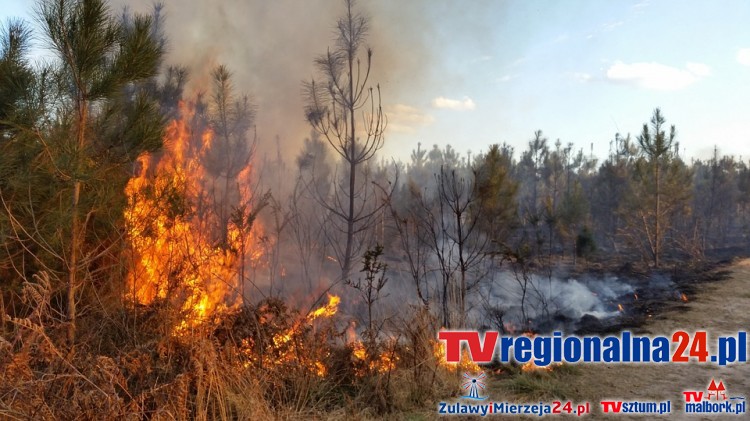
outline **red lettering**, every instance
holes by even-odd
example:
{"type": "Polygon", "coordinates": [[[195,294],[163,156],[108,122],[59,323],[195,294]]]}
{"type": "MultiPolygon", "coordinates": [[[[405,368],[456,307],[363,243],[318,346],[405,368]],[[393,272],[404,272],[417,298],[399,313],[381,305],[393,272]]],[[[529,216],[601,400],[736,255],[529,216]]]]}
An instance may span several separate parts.
{"type": "Polygon", "coordinates": [[[560,408],[562,404],[561,403],[560,401],[554,401],[553,404],[552,409],[552,413],[555,414],[560,414],[561,412],[560,408]]]}
{"type": "Polygon", "coordinates": [[[681,331],[677,331],[673,333],[672,340],[673,343],[677,343],[678,345],[672,357],[672,362],[688,362],[689,360],[688,356],[684,355],[690,341],[690,337],[687,332],[681,331]]]}
{"type": "Polygon", "coordinates": [[[473,334],[478,336],[478,332],[464,331],[440,331],[438,334],[438,340],[445,341],[446,361],[452,363],[458,363],[460,360],[460,346],[462,340],[468,340],[473,334]]]}
{"type": "Polygon", "coordinates": [[[696,357],[699,362],[706,362],[709,354],[707,350],[707,333],[704,331],[699,331],[694,333],[693,339],[693,343],[689,353],[691,357],[696,357]]]}
{"type": "Polygon", "coordinates": [[[569,415],[572,411],[572,403],[569,401],[564,405],[563,410],[563,411],[567,412],[569,415]]]}
{"type": "Polygon", "coordinates": [[[489,363],[492,361],[499,333],[496,331],[489,331],[485,333],[484,344],[480,343],[479,337],[478,333],[473,339],[468,340],[468,345],[471,357],[472,360],[476,363],[489,363]]]}
{"type": "Polygon", "coordinates": [[[621,401],[601,401],[603,412],[606,413],[611,412],[618,413],[621,411],[622,403],[621,401]]]}
{"type": "Polygon", "coordinates": [[[685,397],[685,402],[699,402],[703,400],[703,392],[691,391],[684,391],[683,393],[685,397]]]}
{"type": "Polygon", "coordinates": [[[438,335],[438,340],[445,341],[446,357],[446,361],[452,363],[458,363],[460,359],[461,342],[466,340],[472,361],[479,363],[488,363],[492,361],[499,333],[496,331],[490,331],[486,332],[483,343],[480,339],[480,335],[478,331],[440,331],[438,335]]]}

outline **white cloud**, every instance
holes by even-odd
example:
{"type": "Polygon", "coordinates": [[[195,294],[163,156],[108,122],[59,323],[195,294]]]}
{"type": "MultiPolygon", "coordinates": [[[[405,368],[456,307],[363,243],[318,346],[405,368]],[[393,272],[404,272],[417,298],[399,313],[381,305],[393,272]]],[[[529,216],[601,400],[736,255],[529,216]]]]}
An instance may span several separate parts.
{"type": "Polygon", "coordinates": [[[688,71],[696,76],[701,77],[706,77],[711,74],[711,70],[709,66],[702,63],[689,62],[685,65],[688,71]]]}
{"type": "Polygon", "coordinates": [[[648,89],[668,91],[683,89],[710,74],[710,67],[701,63],[687,63],[685,69],[678,68],[652,62],[639,62],[628,64],[617,60],[607,71],[606,76],[608,80],[618,83],[628,84],[648,89]]]}
{"type": "Polygon", "coordinates": [[[455,99],[451,99],[440,96],[432,100],[432,107],[443,109],[462,110],[472,110],[476,108],[476,105],[472,99],[466,96],[465,96],[460,100],[455,99]]]}
{"type": "Polygon", "coordinates": [[[750,48],[743,48],[738,50],[736,57],[737,61],[741,64],[745,66],[749,66],[750,68],[750,48]]]}
{"type": "Polygon", "coordinates": [[[562,33],[552,40],[552,44],[557,44],[565,42],[570,38],[568,33],[562,33]]]}
{"type": "Polygon", "coordinates": [[[608,22],[604,24],[603,24],[601,28],[603,32],[610,32],[621,26],[626,22],[623,21],[611,21],[613,22],[608,22]]]}
{"type": "Polygon", "coordinates": [[[525,63],[528,59],[527,57],[523,56],[514,60],[505,66],[507,68],[512,68],[517,67],[525,63]]]}
{"type": "Polygon", "coordinates": [[[396,104],[385,108],[388,121],[388,129],[396,132],[407,133],[413,133],[418,127],[428,125],[434,121],[434,117],[414,107],[403,104],[396,104]]]}
{"type": "Polygon", "coordinates": [[[650,5],[650,0],[643,0],[633,5],[633,9],[637,11],[644,9],[650,5]]]}
{"type": "Polygon", "coordinates": [[[572,77],[578,81],[583,83],[591,81],[593,78],[591,74],[583,72],[577,72],[572,74],[572,77]]]}

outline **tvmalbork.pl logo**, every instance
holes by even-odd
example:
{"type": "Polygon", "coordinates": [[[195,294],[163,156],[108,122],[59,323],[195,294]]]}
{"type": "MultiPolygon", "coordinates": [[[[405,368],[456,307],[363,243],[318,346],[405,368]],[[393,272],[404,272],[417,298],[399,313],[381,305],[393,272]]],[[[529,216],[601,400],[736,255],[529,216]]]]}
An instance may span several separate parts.
{"type": "Polygon", "coordinates": [[[718,383],[713,378],[705,390],[695,390],[683,391],[683,395],[685,404],[684,412],[698,414],[734,414],[738,415],[746,413],[746,400],[744,396],[731,396],[725,383],[721,379],[718,383]]]}

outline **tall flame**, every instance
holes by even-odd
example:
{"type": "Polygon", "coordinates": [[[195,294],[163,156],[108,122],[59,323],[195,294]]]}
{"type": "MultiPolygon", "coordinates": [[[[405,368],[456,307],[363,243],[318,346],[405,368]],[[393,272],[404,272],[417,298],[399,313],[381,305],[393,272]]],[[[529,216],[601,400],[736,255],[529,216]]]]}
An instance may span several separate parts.
{"type": "MultiPolygon", "coordinates": [[[[146,305],[160,299],[176,303],[184,315],[177,329],[178,332],[197,325],[203,321],[240,303],[241,299],[240,268],[258,261],[261,250],[250,240],[259,234],[259,228],[245,229],[229,222],[228,218],[218,218],[215,211],[217,204],[211,201],[217,196],[217,179],[208,174],[201,161],[213,144],[214,136],[211,130],[196,128],[193,109],[183,103],[180,107],[181,118],[171,122],[167,128],[161,156],[145,153],[138,158],[139,172],[128,183],[125,190],[129,203],[124,213],[128,241],[133,262],[127,277],[128,290],[126,295],[131,301],[146,305]],[[225,233],[223,241],[217,240],[217,228],[225,233]]],[[[237,186],[250,185],[251,168],[246,167],[234,181],[237,186]]],[[[239,204],[248,204],[251,198],[248,190],[240,189],[239,204]]]]}

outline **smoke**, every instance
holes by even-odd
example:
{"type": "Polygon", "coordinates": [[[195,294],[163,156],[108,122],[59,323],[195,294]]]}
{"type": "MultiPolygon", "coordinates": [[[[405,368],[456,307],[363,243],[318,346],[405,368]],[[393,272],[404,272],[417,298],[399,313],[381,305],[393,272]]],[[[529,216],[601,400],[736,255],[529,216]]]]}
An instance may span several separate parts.
{"type": "MultiPolygon", "coordinates": [[[[219,2],[164,0],[164,32],[168,39],[167,64],[184,65],[189,69],[191,77],[189,91],[209,91],[209,73],[215,65],[226,64],[233,73],[236,88],[241,92],[251,94],[259,108],[257,122],[260,154],[276,155],[278,138],[282,154],[288,162],[299,152],[303,140],[311,130],[304,118],[301,82],[315,76],[314,59],[334,44],[336,19],[344,12],[343,0],[286,0],[264,1],[231,0],[219,2]]],[[[490,37],[481,37],[483,27],[488,32],[493,18],[486,13],[486,2],[412,1],[387,0],[374,2],[359,1],[355,9],[370,18],[370,31],[366,42],[374,51],[371,84],[380,84],[384,109],[393,113],[393,120],[398,121],[398,105],[426,107],[430,104],[417,104],[414,94],[422,90],[439,75],[443,84],[461,83],[459,77],[441,72],[436,54],[451,54],[441,49],[448,37],[476,50],[478,55],[485,54],[491,47],[490,37]],[[439,16],[442,24],[435,24],[439,16]],[[472,27],[471,36],[466,29],[472,27]]],[[[154,0],[113,0],[112,5],[114,13],[125,7],[132,12],[151,13],[154,0]]]]}
{"type": "Polygon", "coordinates": [[[612,276],[600,278],[587,277],[578,279],[530,275],[526,283],[511,272],[504,271],[495,273],[491,282],[487,283],[479,295],[484,298],[485,305],[477,308],[483,317],[488,307],[501,313],[505,330],[520,332],[523,328],[531,328],[536,331],[550,331],[557,328],[570,333],[575,330],[582,319],[587,316],[602,320],[611,319],[621,314],[618,304],[624,296],[632,297],[636,289],[628,280],[612,276]]]}
{"type": "MultiPolygon", "coordinates": [[[[332,46],[336,21],[343,11],[343,2],[327,0],[299,1],[292,0],[266,1],[233,0],[218,2],[165,0],[163,12],[165,17],[163,28],[168,40],[166,64],[185,65],[190,73],[189,92],[209,91],[209,72],[218,64],[226,64],[233,73],[233,81],[238,91],[250,94],[259,108],[257,123],[261,153],[275,153],[277,136],[287,159],[298,152],[305,137],[309,135],[310,128],[304,118],[300,83],[315,76],[314,59],[332,46]]],[[[414,4],[395,6],[395,2],[362,3],[356,8],[371,19],[369,45],[374,49],[372,84],[380,83],[386,98],[392,97],[389,91],[417,88],[429,72],[431,60],[423,45],[428,32],[423,32],[424,26],[414,24],[409,17],[420,13],[414,4]]],[[[153,0],[115,0],[112,5],[114,13],[126,7],[132,12],[151,13],[153,0]]]]}
{"type": "MultiPolygon", "coordinates": [[[[186,95],[211,91],[210,72],[219,64],[226,65],[232,73],[232,81],[237,93],[248,93],[257,107],[258,158],[269,157],[273,162],[278,152],[287,164],[286,169],[272,169],[276,176],[262,182],[279,197],[284,197],[284,190],[295,177],[288,173],[312,129],[304,117],[302,82],[317,76],[314,60],[334,45],[336,21],[345,12],[343,0],[226,0],[221,2],[162,0],[163,31],[167,39],[166,65],[186,66],[190,76],[186,95]]],[[[489,34],[498,17],[487,13],[491,0],[463,3],[447,0],[420,0],[414,1],[384,0],[380,1],[359,1],[355,6],[356,10],[369,18],[369,31],[366,44],[373,49],[372,73],[368,83],[380,86],[384,109],[395,130],[398,124],[429,124],[432,118],[427,113],[433,104],[423,99],[452,95],[450,88],[461,85],[463,76],[448,72],[442,65],[443,58],[455,56],[458,48],[477,57],[487,56],[495,46],[489,34]],[[446,87],[446,91],[422,93],[436,84],[446,87]]],[[[130,12],[148,14],[153,12],[153,0],[111,0],[112,11],[116,14],[125,7],[130,12]]],[[[316,292],[327,273],[335,273],[335,264],[324,261],[301,287],[316,292]]],[[[290,279],[302,272],[298,251],[283,247],[281,260],[290,279]],[[288,254],[296,258],[285,259],[288,254]]],[[[274,287],[284,287],[289,294],[294,288],[289,281],[274,287]]],[[[393,149],[410,150],[409,146],[399,145],[393,149]]],[[[272,231],[271,223],[263,225],[272,231]]],[[[414,148],[420,139],[414,139],[414,148]]]]}

